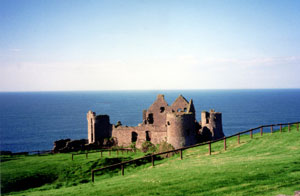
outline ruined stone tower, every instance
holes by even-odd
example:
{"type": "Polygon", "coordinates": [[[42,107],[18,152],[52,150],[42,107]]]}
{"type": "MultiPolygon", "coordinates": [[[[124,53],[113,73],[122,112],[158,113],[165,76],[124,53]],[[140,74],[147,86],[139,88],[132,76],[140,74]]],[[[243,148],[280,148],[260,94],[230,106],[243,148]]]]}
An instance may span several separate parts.
{"type": "Polygon", "coordinates": [[[96,113],[90,111],[87,113],[88,129],[88,142],[90,143],[103,142],[104,138],[108,138],[111,137],[111,132],[112,128],[110,123],[109,116],[107,115],[97,115],[96,117],[96,113]]]}
{"type": "Polygon", "coordinates": [[[203,133],[209,133],[210,135],[209,139],[217,139],[223,137],[221,113],[215,112],[212,110],[209,112],[202,112],[201,117],[202,119],[200,125],[196,120],[196,111],[192,100],[188,101],[181,95],[175,100],[171,106],[166,102],[163,95],[158,95],[156,100],[147,110],[143,110],[143,122],[135,127],[124,126],[120,123],[114,125],[110,123],[108,115],[96,115],[96,113],[89,111],[87,115],[88,127],[88,139],[89,143],[98,143],[101,145],[105,137],[106,138],[113,137],[116,144],[120,146],[129,146],[134,142],[139,149],[144,142],[148,141],[154,144],[159,144],[163,141],[167,141],[171,145],[176,148],[192,145],[199,142],[199,137],[202,137],[203,133]]]}
{"type": "Polygon", "coordinates": [[[210,110],[210,112],[204,111],[202,111],[201,116],[201,121],[202,131],[205,132],[205,130],[209,130],[211,134],[211,138],[214,139],[212,140],[224,137],[224,135],[222,127],[222,114],[219,112],[215,112],[214,110],[210,110]]]}
{"type": "Polygon", "coordinates": [[[168,113],[167,116],[167,142],[173,146],[175,148],[179,148],[184,146],[188,146],[196,143],[196,128],[195,121],[194,117],[192,113],[182,112],[184,113],[168,113]]]}
{"type": "Polygon", "coordinates": [[[88,143],[94,143],[95,141],[95,121],[96,113],[91,111],[92,110],[88,111],[87,115],[88,127],[88,143]]]}

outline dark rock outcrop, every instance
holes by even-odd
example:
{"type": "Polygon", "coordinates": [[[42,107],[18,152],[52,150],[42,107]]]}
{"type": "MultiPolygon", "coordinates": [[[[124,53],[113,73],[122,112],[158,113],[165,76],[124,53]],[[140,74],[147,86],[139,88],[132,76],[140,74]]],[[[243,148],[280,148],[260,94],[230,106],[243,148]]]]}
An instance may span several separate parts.
{"type": "Polygon", "coordinates": [[[55,153],[69,152],[74,151],[84,150],[86,149],[85,145],[87,144],[87,140],[85,139],[78,140],[62,139],[63,140],[58,140],[54,142],[54,146],[53,151],[55,153]]]}

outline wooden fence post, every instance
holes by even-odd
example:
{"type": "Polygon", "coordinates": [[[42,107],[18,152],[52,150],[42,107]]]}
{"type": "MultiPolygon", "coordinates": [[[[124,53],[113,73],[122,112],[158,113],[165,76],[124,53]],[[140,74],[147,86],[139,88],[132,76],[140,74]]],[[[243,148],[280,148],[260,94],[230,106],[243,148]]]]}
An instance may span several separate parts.
{"type": "Polygon", "coordinates": [[[117,152],[117,155],[119,155],[119,153],[118,148],[116,152],[117,152]]]}
{"type": "Polygon", "coordinates": [[[224,137],[224,149],[226,152],[226,137],[224,137]]]}
{"type": "Polygon", "coordinates": [[[273,126],[271,124],[271,133],[273,133],[273,126]]]}
{"type": "Polygon", "coordinates": [[[282,133],[282,124],[280,124],[280,133],[282,133]]]}
{"type": "Polygon", "coordinates": [[[92,182],[94,183],[94,171],[92,170],[91,174],[92,178],[92,182]]]}
{"type": "Polygon", "coordinates": [[[297,131],[299,131],[299,123],[297,123],[297,131]]]}
{"type": "Polygon", "coordinates": [[[238,144],[240,144],[240,135],[239,133],[237,139],[238,137],[238,144]]]}
{"type": "Polygon", "coordinates": [[[151,158],[152,166],[154,166],[154,156],[152,154],[151,158]]]}
{"type": "Polygon", "coordinates": [[[263,126],[262,128],[261,126],[260,131],[261,136],[263,136],[263,126]]]}
{"type": "Polygon", "coordinates": [[[182,161],[183,158],[182,149],[180,149],[180,158],[182,161]]]}
{"type": "Polygon", "coordinates": [[[211,142],[209,142],[209,155],[211,155],[211,142]]]}
{"type": "Polygon", "coordinates": [[[121,175],[124,176],[124,166],[125,165],[121,164],[121,175]]]}
{"type": "Polygon", "coordinates": [[[253,137],[253,132],[254,131],[250,130],[250,136],[251,140],[253,137]]]}
{"type": "Polygon", "coordinates": [[[103,156],[103,151],[100,151],[101,155],[101,159],[103,156]]]}
{"type": "Polygon", "coordinates": [[[109,150],[109,156],[111,156],[111,150],[109,150]]]}
{"type": "Polygon", "coordinates": [[[288,124],[288,130],[290,133],[290,124],[288,124]]]}

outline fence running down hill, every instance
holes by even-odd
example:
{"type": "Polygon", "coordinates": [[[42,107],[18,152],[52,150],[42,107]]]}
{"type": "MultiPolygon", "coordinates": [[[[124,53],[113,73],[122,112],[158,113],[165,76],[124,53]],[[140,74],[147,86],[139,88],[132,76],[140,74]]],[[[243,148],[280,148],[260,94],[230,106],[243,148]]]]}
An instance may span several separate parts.
{"type": "Polygon", "coordinates": [[[128,154],[129,151],[136,152],[136,150],[135,149],[127,148],[120,148],[114,149],[108,148],[105,150],[97,150],[93,152],[89,152],[77,153],[76,154],[72,153],[71,159],[74,160],[74,156],[79,155],[85,154],[86,156],[86,158],[88,158],[88,154],[95,153],[99,153],[100,151],[100,155],[101,159],[103,157],[103,153],[106,152],[108,152],[108,155],[111,156],[112,152],[115,151],[117,155],[118,155],[120,151],[123,155],[125,151],[128,154]]]}
{"type": "Polygon", "coordinates": [[[227,146],[226,143],[226,139],[228,139],[237,136],[237,143],[240,144],[240,135],[248,133],[250,133],[250,137],[252,140],[253,136],[253,132],[256,130],[260,130],[260,134],[262,137],[263,133],[263,128],[270,127],[270,132],[273,133],[273,128],[277,126],[280,126],[280,132],[282,132],[282,127],[284,126],[288,126],[288,130],[290,133],[290,126],[294,124],[298,125],[297,126],[297,131],[299,131],[299,124],[300,122],[294,122],[292,123],[284,123],[278,124],[264,125],[244,131],[236,133],[236,134],[229,136],[216,140],[210,141],[203,143],[193,145],[177,149],[160,153],[154,154],[149,155],[135,159],[115,164],[105,167],[91,170],[92,183],[94,180],[95,173],[106,169],[110,169],[118,167],[120,167],[121,171],[121,174],[124,175],[124,166],[127,164],[131,164],[137,161],[148,159],[152,158],[151,159],[152,166],[154,166],[155,161],[155,157],[161,155],[171,153],[175,153],[179,152],[180,154],[180,158],[182,161],[183,157],[183,150],[184,150],[200,146],[208,145],[209,152],[208,150],[209,155],[211,155],[211,144],[214,143],[224,140],[224,149],[225,151],[227,146]]]}

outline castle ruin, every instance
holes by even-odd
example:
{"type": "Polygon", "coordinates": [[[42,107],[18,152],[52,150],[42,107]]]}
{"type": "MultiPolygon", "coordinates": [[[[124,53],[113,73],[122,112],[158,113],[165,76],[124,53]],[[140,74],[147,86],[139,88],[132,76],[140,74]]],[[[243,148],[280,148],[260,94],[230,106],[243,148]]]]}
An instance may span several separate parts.
{"type": "Polygon", "coordinates": [[[159,144],[163,141],[165,141],[172,145],[175,149],[178,148],[195,144],[199,142],[222,138],[224,135],[222,127],[222,118],[221,113],[212,110],[209,112],[203,111],[201,114],[201,121],[197,122],[195,117],[196,113],[192,99],[188,102],[181,94],[170,107],[167,102],[166,102],[163,95],[158,95],[156,100],[148,109],[143,111],[143,122],[134,127],[132,126],[124,126],[119,122],[115,125],[110,123],[109,115],[98,115],[94,112],[90,111],[87,113],[88,129],[88,143],[102,145],[105,138],[113,138],[117,146],[130,146],[134,141],[138,149],[145,141],[149,141],[154,144],[159,144]]]}

